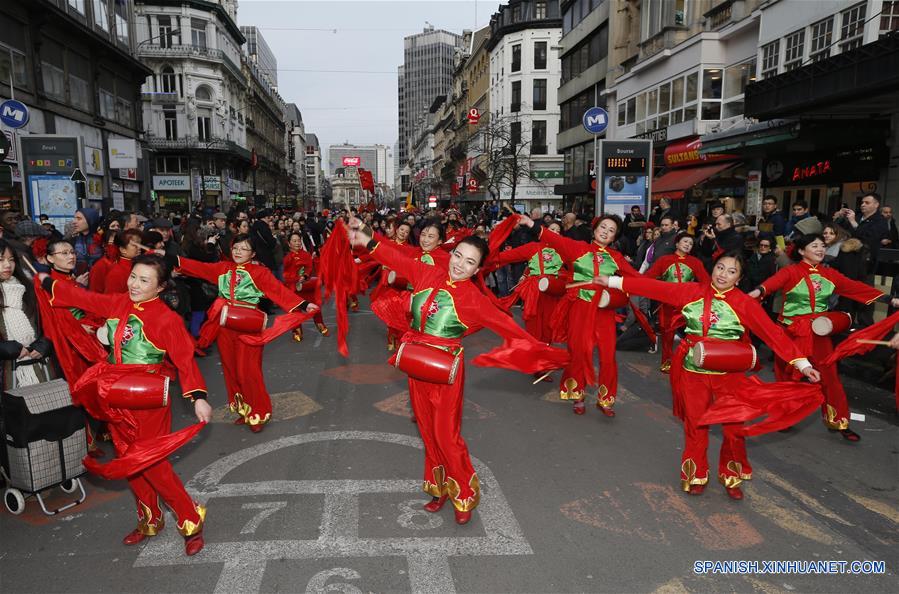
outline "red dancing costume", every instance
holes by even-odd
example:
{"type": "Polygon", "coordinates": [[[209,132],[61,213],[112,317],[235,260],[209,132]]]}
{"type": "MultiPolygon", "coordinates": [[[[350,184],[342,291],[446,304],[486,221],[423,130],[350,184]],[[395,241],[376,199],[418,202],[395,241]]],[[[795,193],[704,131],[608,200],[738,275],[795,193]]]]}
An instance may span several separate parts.
{"type": "Polygon", "coordinates": [[[111,294],[128,292],[127,283],[132,267],[132,260],[123,256],[119,256],[118,260],[107,269],[106,278],[102,292],[106,294],[111,294]]]}
{"type": "Polygon", "coordinates": [[[208,318],[201,329],[198,345],[205,349],[216,339],[219,348],[230,410],[240,416],[236,422],[247,424],[251,430],[258,431],[270,420],[272,409],[270,396],[266,388],[262,368],[263,347],[249,344],[239,339],[242,333],[219,325],[222,309],[226,305],[257,308],[261,297],[269,298],[286,312],[292,312],[305,303],[297,294],[289,290],[277,280],[265,266],[251,262],[239,265],[232,261],[205,263],[179,256],[176,270],[183,274],[202,279],[217,286],[219,295],[207,313],[208,318]]]}
{"type": "MultiPolygon", "coordinates": [[[[658,258],[644,274],[648,278],[659,279],[670,283],[699,282],[701,285],[711,281],[701,261],[693,256],[675,253],[658,258]]],[[[659,309],[659,327],[661,336],[662,356],[661,371],[665,373],[669,372],[673,353],[673,345],[675,332],[678,328],[683,326],[683,319],[678,317],[673,307],[663,303],[659,309]]]]}
{"type": "MultiPolygon", "coordinates": [[[[830,336],[818,336],[812,330],[812,321],[828,311],[828,300],[835,294],[866,304],[884,298],[884,294],[869,285],[849,279],[834,269],[823,265],[813,266],[803,261],[782,269],[758,286],[765,297],[779,290],[783,291],[783,307],[778,321],[785,326],[787,333],[802,350],[811,354],[812,359],[822,375],[821,383],[825,398],[822,413],[825,425],[830,429],[843,431],[849,428],[850,413],[846,395],[835,364],[824,364],[834,349],[830,336]]],[[[775,360],[775,373],[779,380],[796,379],[782,358],[775,360]]]]}
{"type": "MultiPolygon", "coordinates": [[[[540,292],[538,285],[540,279],[547,278],[550,283],[565,283],[570,277],[563,268],[562,258],[555,249],[536,243],[529,243],[519,247],[502,251],[490,259],[490,268],[499,268],[506,265],[521,262],[527,262],[525,276],[516,286],[512,293],[512,300],[520,299],[524,302],[523,317],[527,331],[538,340],[547,343],[553,343],[553,315],[562,297],[550,292],[540,292]]],[[[504,305],[512,306],[503,298],[504,305]]]]}
{"type": "MultiPolygon", "coordinates": [[[[552,324],[556,332],[556,342],[567,342],[572,361],[563,372],[560,385],[560,399],[573,400],[582,406],[586,387],[598,384],[597,405],[607,416],[612,416],[617,393],[616,331],[615,308],[627,305],[627,296],[620,291],[609,289],[610,301],[608,307],[600,307],[602,287],[570,288],[558,305],[552,324]],[[598,348],[600,365],[598,380],[593,365],[593,350],[598,348]]],[[[555,249],[573,273],[573,282],[587,282],[600,275],[615,275],[634,276],[639,275],[617,250],[602,247],[595,242],[590,244],[563,237],[543,227],[539,238],[542,242],[555,249]]],[[[576,408],[575,412],[581,413],[583,409],[576,408]]]]}
{"type": "MultiPolygon", "coordinates": [[[[50,303],[56,307],[79,307],[105,319],[107,334],[114,346],[107,360],[91,367],[75,384],[72,397],[93,415],[107,422],[119,459],[99,467],[101,475],[110,478],[126,477],[137,504],[138,528],[129,538],[138,543],[144,536],[153,536],[164,526],[160,496],[175,514],[179,532],[186,537],[200,534],[205,516],[205,508],[193,502],[165,456],[174,448],[169,447],[163,454],[139,456],[148,443],[159,442],[171,437],[171,406],[167,403],[161,407],[142,410],[111,408],[105,401],[109,387],[118,380],[137,373],[148,372],[174,378],[176,369],[184,398],[205,397],[206,386],[193,357],[193,341],[187,333],[181,318],[157,298],[144,302],[133,302],[127,294],[106,295],[85,291],[71,284],[47,279],[42,286],[51,294],[50,303]]],[[[187,440],[203,425],[183,431],[187,440]]]]}
{"type": "Polygon", "coordinates": [[[722,423],[723,441],[719,457],[718,479],[726,488],[733,489],[751,478],[752,470],[746,454],[745,436],[774,431],[794,424],[812,412],[822,401],[820,386],[796,382],[764,383],[741,372],[723,373],[702,368],[694,362],[693,351],[699,342],[742,341],[748,343],[747,330],[757,335],[781,357],[802,369],[810,365],[800,351],[781,329],[768,318],[759,304],[737,289],[718,291],[709,283],[685,283],[675,284],[638,277],[610,278],[610,285],[625,291],[665,303],[679,309],[686,323],[686,335],[672,361],[671,378],[675,414],[683,421],[685,444],[681,464],[681,485],[684,491],[699,492],[708,481],[708,425],[722,423]],[[765,421],[744,427],[742,423],[767,413],[765,421]]]}
{"type": "MultiPolygon", "coordinates": [[[[290,290],[295,292],[301,299],[319,306],[321,305],[321,283],[317,273],[317,267],[312,255],[307,250],[301,250],[288,252],[283,262],[283,269],[284,285],[290,290]],[[302,282],[300,290],[296,288],[302,282]]],[[[321,311],[317,310],[313,316],[314,322],[322,335],[328,336],[329,332],[324,323],[321,311]]],[[[294,331],[295,340],[302,340],[302,330],[299,328],[294,331]]]]}
{"type": "MultiPolygon", "coordinates": [[[[536,342],[507,315],[494,307],[489,299],[469,280],[454,281],[450,279],[446,268],[424,264],[409,257],[406,251],[387,241],[376,243],[370,243],[371,255],[386,267],[390,267],[413,285],[411,298],[376,302],[372,309],[389,324],[400,325],[408,320],[411,305],[411,325],[407,321],[402,343],[424,343],[456,353],[462,352],[462,338],[485,327],[504,337],[504,346],[474,359],[474,364],[507,368],[527,373],[560,367],[568,360],[565,352],[536,342]]],[[[467,514],[477,506],[480,498],[480,489],[477,476],[473,469],[466,444],[461,435],[464,381],[464,361],[461,361],[453,384],[435,383],[409,378],[409,388],[413,409],[425,448],[423,491],[436,498],[449,497],[458,513],[467,514]]],[[[461,524],[468,520],[456,517],[461,524]]]]}
{"type": "MultiPolygon", "coordinates": [[[[396,298],[402,294],[402,291],[391,286],[388,282],[388,277],[391,269],[386,266],[382,265],[379,280],[377,285],[370,294],[371,303],[383,299],[391,300],[396,298]]],[[[389,352],[394,351],[398,346],[399,340],[403,333],[403,327],[392,327],[388,325],[387,346],[389,352]]],[[[384,242],[389,242],[394,245],[407,249],[414,249],[414,247],[404,243],[400,243],[392,239],[378,235],[377,240],[384,242]]]]}

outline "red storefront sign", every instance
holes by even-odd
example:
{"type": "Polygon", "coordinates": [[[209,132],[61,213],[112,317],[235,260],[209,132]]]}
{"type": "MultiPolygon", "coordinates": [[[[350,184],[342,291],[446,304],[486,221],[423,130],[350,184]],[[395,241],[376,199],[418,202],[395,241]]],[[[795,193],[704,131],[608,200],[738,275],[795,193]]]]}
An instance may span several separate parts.
{"type": "Polygon", "coordinates": [[[739,155],[721,154],[700,154],[702,143],[700,138],[691,139],[672,143],[665,148],[664,155],[664,159],[666,167],[678,167],[702,165],[718,161],[735,160],[739,158],[739,155]]]}
{"type": "Polygon", "coordinates": [[[468,120],[469,124],[474,125],[478,124],[480,118],[480,114],[478,108],[471,108],[468,113],[468,120]]]}
{"type": "Polygon", "coordinates": [[[832,168],[830,160],[824,160],[818,162],[794,167],[791,181],[796,182],[816,178],[831,172],[832,168]]]}

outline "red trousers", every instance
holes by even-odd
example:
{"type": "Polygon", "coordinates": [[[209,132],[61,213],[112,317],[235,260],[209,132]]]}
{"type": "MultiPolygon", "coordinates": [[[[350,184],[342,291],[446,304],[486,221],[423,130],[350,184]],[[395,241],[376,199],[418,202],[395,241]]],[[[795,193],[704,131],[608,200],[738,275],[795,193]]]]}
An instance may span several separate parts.
{"type": "MultiPolygon", "coordinates": [[[[163,528],[164,522],[163,513],[159,500],[160,496],[176,516],[179,533],[185,536],[190,536],[201,531],[206,509],[196,504],[188,494],[168,460],[162,460],[138,474],[128,478],[129,486],[133,493],[137,504],[138,530],[145,535],[154,535],[163,528]]],[[[171,407],[131,411],[137,422],[137,432],[136,439],[140,440],[168,434],[171,430],[171,407]]],[[[116,451],[121,456],[128,448],[131,442],[126,442],[117,423],[109,422],[109,428],[116,451]]]]}
{"type": "Polygon", "coordinates": [[[560,398],[567,400],[584,400],[589,370],[584,368],[583,358],[574,355],[588,353],[591,367],[593,349],[598,349],[600,366],[598,378],[597,404],[606,407],[612,407],[615,402],[617,391],[616,333],[615,311],[611,309],[597,309],[593,326],[584,323],[585,319],[590,319],[590,308],[596,308],[594,304],[577,299],[570,307],[567,349],[572,355],[571,362],[563,371],[560,386],[560,398]]]}
{"type": "MultiPolygon", "coordinates": [[[[850,413],[846,394],[839,376],[836,364],[832,365],[821,364],[834,351],[831,337],[812,334],[810,338],[812,347],[809,357],[821,375],[821,386],[825,399],[822,405],[822,414],[825,425],[831,429],[840,430],[849,428],[850,413]]],[[[792,365],[776,357],[774,367],[776,379],[780,381],[799,380],[801,376],[792,365]]]]}
{"type": "Polygon", "coordinates": [[[541,293],[538,297],[535,316],[525,319],[525,327],[528,333],[540,341],[549,344],[553,342],[552,337],[553,333],[552,320],[553,313],[561,298],[541,293]]]}
{"type": "MultiPolygon", "coordinates": [[[[681,467],[681,485],[684,491],[689,491],[690,485],[705,485],[708,481],[709,466],[707,456],[709,427],[695,424],[714,400],[735,390],[739,391],[744,384],[744,374],[707,374],[684,371],[681,375],[682,386],[685,393],[683,426],[685,441],[681,467]]],[[[737,433],[742,423],[723,424],[723,441],[719,456],[718,473],[719,482],[729,488],[737,487],[742,481],[751,479],[752,470],[747,457],[745,445],[745,438],[737,433]]]]}
{"type": "Polygon", "coordinates": [[[409,378],[409,390],[413,409],[425,450],[423,490],[434,497],[448,495],[458,511],[471,511],[477,506],[480,498],[479,482],[471,462],[467,446],[460,433],[464,398],[464,364],[462,364],[452,385],[431,383],[409,378]]]}
{"type": "Polygon", "coordinates": [[[659,326],[661,339],[662,355],[662,363],[671,362],[673,355],[673,346],[676,327],[673,322],[677,312],[673,307],[661,303],[659,311],[659,326]]]}
{"type": "Polygon", "coordinates": [[[262,363],[263,347],[247,345],[239,339],[241,334],[222,326],[218,335],[218,343],[226,389],[228,393],[230,410],[241,416],[247,425],[257,425],[266,423],[270,420],[272,411],[271,400],[266,387],[262,371],[262,363]]]}
{"type": "MultiPolygon", "coordinates": [[[[297,293],[302,299],[315,304],[321,307],[321,288],[317,285],[314,290],[297,293]]],[[[313,316],[314,324],[324,324],[321,309],[319,309],[313,316]]]]}

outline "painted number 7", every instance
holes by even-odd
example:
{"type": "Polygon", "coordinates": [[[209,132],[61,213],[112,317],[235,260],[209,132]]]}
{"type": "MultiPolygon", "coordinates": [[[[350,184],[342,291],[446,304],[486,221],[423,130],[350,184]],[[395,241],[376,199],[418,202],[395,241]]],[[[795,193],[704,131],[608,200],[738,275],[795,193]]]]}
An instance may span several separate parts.
{"type": "Polygon", "coordinates": [[[262,522],[277,511],[286,507],[287,501],[267,501],[265,502],[258,502],[246,503],[242,505],[242,509],[254,509],[259,510],[244,526],[239,533],[244,534],[254,534],[262,522]]]}

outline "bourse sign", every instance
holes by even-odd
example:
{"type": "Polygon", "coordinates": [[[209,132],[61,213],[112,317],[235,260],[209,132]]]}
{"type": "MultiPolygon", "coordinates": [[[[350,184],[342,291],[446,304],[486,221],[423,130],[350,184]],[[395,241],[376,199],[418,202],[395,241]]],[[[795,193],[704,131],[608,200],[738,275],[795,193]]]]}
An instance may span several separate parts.
{"type": "Polygon", "coordinates": [[[596,157],[597,169],[597,186],[595,212],[600,213],[616,214],[622,217],[630,213],[632,206],[639,206],[644,214],[649,211],[650,188],[652,175],[652,140],[633,140],[619,141],[601,140],[598,144],[596,157]]]}

